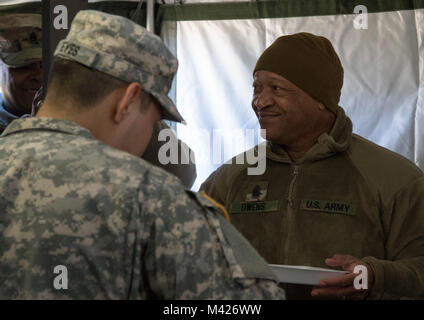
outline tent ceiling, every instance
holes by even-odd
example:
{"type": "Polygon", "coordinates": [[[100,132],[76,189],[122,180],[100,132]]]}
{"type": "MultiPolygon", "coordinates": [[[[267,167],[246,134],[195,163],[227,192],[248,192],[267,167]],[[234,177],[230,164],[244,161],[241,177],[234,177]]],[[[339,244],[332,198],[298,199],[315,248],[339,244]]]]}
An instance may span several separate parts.
{"type": "MultiPolygon", "coordinates": [[[[10,5],[26,3],[37,2],[41,2],[41,0],[2,0],[4,1],[0,1],[0,5],[10,5]]],[[[123,1],[127,2],[130,1],[135,2],[139,2],[139,0],[111,0],[117,2],[123,1]]],[[[103,0],[88,0],[89,3],[100,2],[105,1],[103,0]]],[[[157,1],[160,2],[162,1],[157,1]]]]}
{"type": "MultiPolygon", "coordinates": [[[[248,2],[250,1],[242,0],[156,0],[157,3],[164,4],[172,4],[177,2],[186,4],[191,3],[202,3],[223,2],[248,2]]],[[[24,3],[37,2],[41,2],[41,0],[2,0],[4,1],[0,1],[0,5],[11,5],[24,3]]],[[[117,2],[123,1],[128,2],[128,1],[135,2],[139,2],[139,0],[111,0],[117,2]]],[[[106,1],[108,0],[88,0],[89,4],[90,3],[106,1]]]]}

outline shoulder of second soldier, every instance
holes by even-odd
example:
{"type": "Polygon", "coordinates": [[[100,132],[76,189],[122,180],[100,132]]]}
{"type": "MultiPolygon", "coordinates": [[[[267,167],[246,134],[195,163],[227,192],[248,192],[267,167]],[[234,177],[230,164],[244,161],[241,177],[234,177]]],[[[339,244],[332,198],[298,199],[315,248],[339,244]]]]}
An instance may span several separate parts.
{"type": "Polygon", "coordinates": [[[153,186],[157,191],[164,190],[171,190],[175,193],[179,191],[184,194],[185,187],[177,177],[160,167],[154,165],[143,159],[139,158],[137,161],[139,166],[144,170],[143,179],[139,187],[144,190],[145,188],[149,189],[153,186]]]}

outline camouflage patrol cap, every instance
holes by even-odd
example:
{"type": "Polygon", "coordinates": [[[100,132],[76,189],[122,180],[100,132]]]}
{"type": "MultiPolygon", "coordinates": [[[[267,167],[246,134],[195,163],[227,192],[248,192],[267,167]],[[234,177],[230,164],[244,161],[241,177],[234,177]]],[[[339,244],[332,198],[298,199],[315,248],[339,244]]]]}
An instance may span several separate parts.
{"type": "Polygon", "coordinates": [[[41,61],[42,57],[42,18],[40,14],[11,14],[9,15],[4,15],[0,17],[0,58],[4,64],[10,67],[21,67],[30,64],[34,62],[41,61]]]}
{"type": "Polygon", "coordinates": [[[172,101],[167,95],[178,66],[178,61],[168,50],[160,38],[129,19],[92,10],[83,10],[76,15],[66,38],[59,43],[54,55],[66,59],[72,60],[127,82],[138,82],[144,90],[154,96],[163,108],[163,118],[179,122],[184,121],[172,101]]]}

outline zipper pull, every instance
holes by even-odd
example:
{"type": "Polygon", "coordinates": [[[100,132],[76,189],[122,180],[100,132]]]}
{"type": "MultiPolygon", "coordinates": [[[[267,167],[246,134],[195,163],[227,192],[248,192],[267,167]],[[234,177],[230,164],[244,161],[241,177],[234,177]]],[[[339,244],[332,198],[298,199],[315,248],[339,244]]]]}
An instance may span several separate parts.
{"type": "Polygon", "coordinates": [[[291,198],[288,198],[288,203],[291,208],[293,208],[293,202],[291,198]]]}

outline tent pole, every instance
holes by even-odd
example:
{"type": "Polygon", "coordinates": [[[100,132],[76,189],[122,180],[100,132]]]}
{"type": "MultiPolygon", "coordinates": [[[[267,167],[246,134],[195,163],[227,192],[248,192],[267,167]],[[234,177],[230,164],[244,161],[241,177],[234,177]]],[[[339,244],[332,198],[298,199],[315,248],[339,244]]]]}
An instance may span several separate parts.
{"type": "Polygon", "coordinates": [[[154,33],[154,10],[155,0],[147,0],[147,11],[146,28],[147,30],[154,33]]]}

